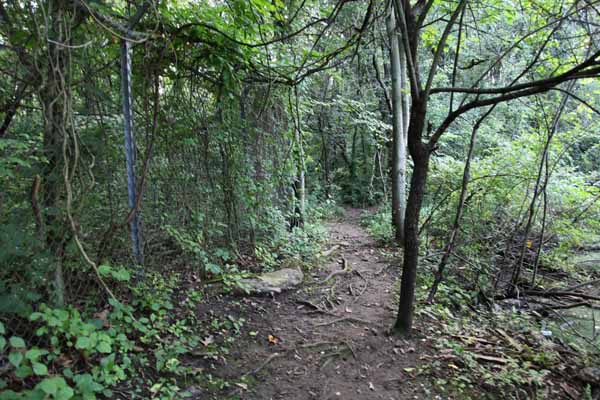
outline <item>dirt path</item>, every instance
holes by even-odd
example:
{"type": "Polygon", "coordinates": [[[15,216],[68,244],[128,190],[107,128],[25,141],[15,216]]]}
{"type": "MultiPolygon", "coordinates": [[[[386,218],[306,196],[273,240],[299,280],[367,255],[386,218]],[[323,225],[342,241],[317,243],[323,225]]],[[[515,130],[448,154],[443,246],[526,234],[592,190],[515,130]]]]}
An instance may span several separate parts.
{"type": "Polygon", "coordinates": [[[348,210],[342,221],[329,224],[330,246],[338,245],[339,249],[321,269],[313,272],[303,287],[272,298],[244,298],[242,313],[247,320],[244,329],[247,333],[240,339],[224,365],[217,368],[216,374],[232,381],[245,374],[254,379],[247,388],[243,385],[224,391],[219,398],[264,399],[286,399],[290,400],[311,399],[435,399],[426,382],[411,376],[412,368],[420,363],[419,359],[427,350],[418,338],[409,342],[386,336],[385,330],[393,324],[395,267],[390,265],[391,261],[359,225],[360,210],[348,210]],[[344,264],[351,272],[337,274],[324,282],[331,274],[342,270],[344,264]]]}

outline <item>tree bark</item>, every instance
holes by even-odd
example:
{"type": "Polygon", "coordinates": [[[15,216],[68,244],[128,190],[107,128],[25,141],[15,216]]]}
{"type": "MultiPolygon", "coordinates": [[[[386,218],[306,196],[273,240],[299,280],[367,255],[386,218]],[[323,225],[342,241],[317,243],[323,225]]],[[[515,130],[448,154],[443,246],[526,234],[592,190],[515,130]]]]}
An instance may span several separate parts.
{"type": "Polygon", "coordinates": [[[392,222],[395,229],[395,239],[401,244],[404,240],[404,230],[406,206],[406,147],[405,120],[406,101],[404,100],[402,84],[407,82],[402,76],[404,71],[401,60],[403,51],[396,30],[396,22],[392,6],[390,1],[390,7],[386,22],[387,32],[390,44],[390,58],[392,82],[392,125],[393,137],[391,150],[392,154],[391,158],[392,162],[391,174],[392,186],[392,222]]]}
{"type": "Polygon", "coordinates": [[[414,299],[419,251],[419,225],[420,213],[425,193],[430,155],[428,147],[421,140],[422,132],[425,124],[426,110],[426,103],[413,100],[413,104],[411,109],[408,136],[408,147],[414,164],[406,211],[404,230],[404,254],[399,306],[397,318],[394,328],[395,332],[402,335],[409,336],[412,330],[414,307],[414,299]]]}
{"type": "Polygon", "coordinates": [[[55,43],[65,43],[63,21],[65,17],[65,6],[63,2],[55,2],[51,8],[48,36],[54,41],[48,43],[48,59],[45,65],[40,65],[40,70],[46,70],[44,85],[40,88],[39,95],[44,120],[43,137],[43,151],[47,162],[43,168],[41,181],[42,189],[42,204],[44,212],[44,227],[46,244],[55,259],[54,279],[54,290],[55,304],[60,307],[65,305],[65,287],[63,271],[63,261],[65,250],[65,226],[60,214],[61,187],[63,167],[62,156],[62,147],[68,122],[66,109],[69,95],[68,88],[61,83],[68,81],[68,63],[65,49],[55,43]]]}

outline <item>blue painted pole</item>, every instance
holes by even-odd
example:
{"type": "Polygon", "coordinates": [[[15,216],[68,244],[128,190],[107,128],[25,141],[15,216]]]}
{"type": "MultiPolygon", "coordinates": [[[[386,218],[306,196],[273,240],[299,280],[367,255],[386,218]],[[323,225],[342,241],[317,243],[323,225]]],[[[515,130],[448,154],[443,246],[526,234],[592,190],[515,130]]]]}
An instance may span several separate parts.
{"type": "MultiPolygon", "coordinates": [[[[121,85],[123,109],[124,121],[124,132],[128,198],[128,205],[131,211],[135,208],[137,200],[136,195],[135,156],[135,145],[133,127],[132,95],[131,70],[131,44],[126,40],[121,40],[121,85]]],[[[143,265],[143,256],[140,245],[139,224],[139,220],[137,210],[130,222],[130,227],[133,255],[138,265],[143,265]]]]}

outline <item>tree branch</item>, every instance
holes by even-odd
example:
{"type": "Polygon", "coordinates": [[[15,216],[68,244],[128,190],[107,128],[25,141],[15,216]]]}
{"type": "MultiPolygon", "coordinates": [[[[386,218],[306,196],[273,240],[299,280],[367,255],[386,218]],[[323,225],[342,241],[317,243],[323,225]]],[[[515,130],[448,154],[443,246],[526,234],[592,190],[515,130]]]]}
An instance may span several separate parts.
{"type": "Polygon", "coordinates": [[[446,42],[450,32],[466,3],[466,0],[461,0],[459,4],[453,13],[449,21],[446,25],[441,37],[438,43],[434,56],[430,69],[427,81],[424,92],[424,96],[427,97],[431,89],[432,83],[438,67],[442,53],[443,53],[446,42]]]}

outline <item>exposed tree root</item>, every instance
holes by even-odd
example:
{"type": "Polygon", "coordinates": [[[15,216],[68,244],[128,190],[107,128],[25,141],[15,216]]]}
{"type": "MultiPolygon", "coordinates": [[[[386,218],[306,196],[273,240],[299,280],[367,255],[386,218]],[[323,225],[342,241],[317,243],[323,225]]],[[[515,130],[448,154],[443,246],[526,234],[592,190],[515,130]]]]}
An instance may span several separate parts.
{"type": "Polygon", "coordinates": [[[334,320],[322,323],[316,324],[315,323],[314,327],[319,327],[348,321],[351,322],[366,324],[377,325],[371,321],[366,320],[354,317],[346,316],[347,317],[342,317],[334,320]]]}

